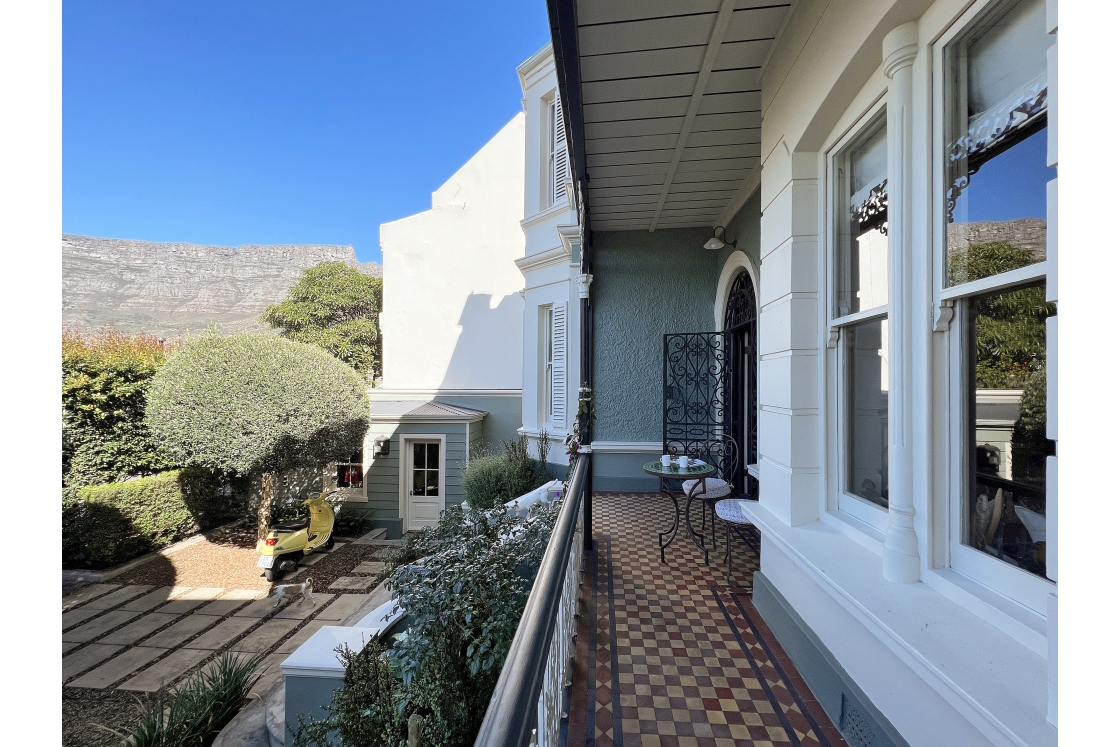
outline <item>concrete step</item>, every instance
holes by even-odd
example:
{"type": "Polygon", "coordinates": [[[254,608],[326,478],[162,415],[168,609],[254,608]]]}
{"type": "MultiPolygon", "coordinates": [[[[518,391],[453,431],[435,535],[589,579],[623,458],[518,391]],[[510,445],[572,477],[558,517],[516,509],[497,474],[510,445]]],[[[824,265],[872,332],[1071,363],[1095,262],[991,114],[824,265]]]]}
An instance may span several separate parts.
{"type": "Polygon", "coordinates": [[[387,532],[387,528],[381,527],[373,530],[353,541],[354,544],[367,545],[379,544],[378,540],[383,540],[387,532]]]}

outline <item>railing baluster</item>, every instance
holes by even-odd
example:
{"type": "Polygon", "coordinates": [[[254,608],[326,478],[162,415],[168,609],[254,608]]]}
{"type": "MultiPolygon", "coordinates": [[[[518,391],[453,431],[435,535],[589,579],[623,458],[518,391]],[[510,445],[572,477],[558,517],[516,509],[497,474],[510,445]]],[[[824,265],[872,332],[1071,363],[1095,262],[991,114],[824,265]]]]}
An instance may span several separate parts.
{"type": "Polygon", "coordinates": [[[581,454],[577,459],[563,504],[505,663],[475,743],[475,747],[558,747],[566,675],[572,654],[573,629],[578,601],[583,541],[583,513],[589,465],[587,455],[581,454]]]}

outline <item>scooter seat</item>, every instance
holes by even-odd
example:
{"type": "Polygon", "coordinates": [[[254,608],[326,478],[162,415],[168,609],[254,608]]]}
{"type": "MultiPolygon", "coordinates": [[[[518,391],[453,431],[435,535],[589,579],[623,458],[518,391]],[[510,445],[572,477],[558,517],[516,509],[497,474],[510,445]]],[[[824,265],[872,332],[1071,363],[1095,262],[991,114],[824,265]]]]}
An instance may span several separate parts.
{"type": "Polygon", "coordinates": [[[305,529],[310,525],[310,516],[296,520],[274,524],[269,527],[270,531],[289,532],[305,529]]]}

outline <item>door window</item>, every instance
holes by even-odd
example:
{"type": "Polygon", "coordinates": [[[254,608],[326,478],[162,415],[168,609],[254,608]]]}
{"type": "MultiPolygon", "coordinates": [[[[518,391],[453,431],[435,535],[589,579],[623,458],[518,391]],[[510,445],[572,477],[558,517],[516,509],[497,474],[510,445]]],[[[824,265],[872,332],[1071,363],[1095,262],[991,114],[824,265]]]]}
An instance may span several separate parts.
{"type": "Polygon", "coordinates": [[[415,496],[439,496],[440,443],[412,443],[412,471],[411,494],[415,496]]]}

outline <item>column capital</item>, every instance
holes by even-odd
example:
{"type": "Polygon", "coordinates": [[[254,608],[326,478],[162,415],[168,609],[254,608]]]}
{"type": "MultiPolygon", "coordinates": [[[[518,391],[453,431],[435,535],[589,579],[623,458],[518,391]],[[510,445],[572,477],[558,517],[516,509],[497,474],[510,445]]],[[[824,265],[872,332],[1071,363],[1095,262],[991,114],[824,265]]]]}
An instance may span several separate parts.
{"type": "Polygon", "coordinates": [[[891,30],[883,39],[883,60],[884,72],[888,78],[893,78],[896,72],[901,69],[912,65],[918,50],[918,27],[916,22],[912,21],[903,24],[891,30]]]}

